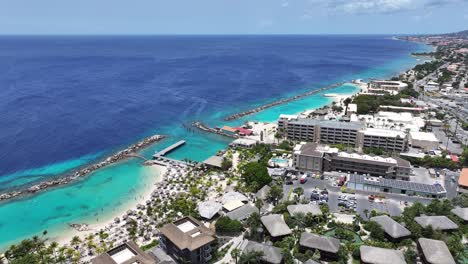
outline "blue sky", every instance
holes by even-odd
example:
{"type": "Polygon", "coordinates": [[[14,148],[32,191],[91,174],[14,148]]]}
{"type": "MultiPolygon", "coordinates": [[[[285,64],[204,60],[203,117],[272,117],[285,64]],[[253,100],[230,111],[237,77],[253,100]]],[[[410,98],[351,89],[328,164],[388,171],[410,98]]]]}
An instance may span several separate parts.
{"type": "Polygon", "coordinates": [[[427,33],[451,32],[468,29],[468,0],[0,0],[0,34],[324,34],[362,34],[427,33]]]}

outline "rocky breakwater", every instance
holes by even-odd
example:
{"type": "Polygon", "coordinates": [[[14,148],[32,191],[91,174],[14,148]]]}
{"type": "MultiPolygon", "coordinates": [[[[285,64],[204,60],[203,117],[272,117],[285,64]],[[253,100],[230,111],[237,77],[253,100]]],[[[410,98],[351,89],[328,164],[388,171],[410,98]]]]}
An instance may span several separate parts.
{"type": "Polygon", "coordinates": [[[34,193],[40,191],[47,189],[47,188],[66,184],[71,182],[79,178],[87,175],[97,170],[109,165],[117,162],[131,157],[135,157],[135,153],[140,150],[147,147],[160,140],[165,137],[161,135],[154,135],[144,139],[135,144],[132,145],[127,148],[116,153],[96,163],[89,165],[74,172],[70,174],[65,175],[61,177],[45,181],[38,183],[26,189],[11,191],[6,193],[0,194],[0,201],[8,200],[21,195],[34,193]]]}
{"type": "Polygon", "coordinates": [[[238,113],[229,116],[224,118],[225,121],[230,121],[238,119],[251,114],[257,113],[266,109],[283,104],[287,103],[307,97],[329,89],[335,88],[344,84],[345,84],[345,82],[341,82],[332,85],[313,90],[300,94],[291,97],[280,99],[276,101],[267,104],[251,109],[238,113]]]}

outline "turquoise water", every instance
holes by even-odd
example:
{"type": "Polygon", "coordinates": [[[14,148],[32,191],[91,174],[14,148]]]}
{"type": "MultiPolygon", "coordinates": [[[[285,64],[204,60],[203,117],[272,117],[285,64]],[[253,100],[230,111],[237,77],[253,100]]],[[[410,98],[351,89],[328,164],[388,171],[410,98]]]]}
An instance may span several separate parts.
{"type": "MultiPolygon", "coordinates": [[[[29,197],[0,204],[0,249],[12,243],[47,230],[52,237],[68,229],[67,223],[85,222],[92,223],[110,218],[111,213],[118,211],[134,200],[139,194],[139,190],[143,189],[151,177],[158,177],[150,170],[142,166],[140,160],[132,159],[100,170],[74,184],[66,186],[29,197]]],[[[142,155],[149,157],[155,152],[181,139],[187,140],[187,144],[168,155],[172,158],[179,159],[186,158],[197,161],[204,160],[229,144],[229,139],[197,131],[189,131],[181,125],[164,127],[157,131],[148,131],[147,135],[158,133],[170,135],[166,140],[143,151],[142,155]]],[[[239,125],[247,120],[268,121],[275,121],[280,114],[295,114],[306,109],[317,108],[330,103],[332,99],[324,97],[320,94],[329,93],[351,94],[356,91],[356,87],[352,85],[344,85],[325,92],[283,105],[278,106],[250,116],[231,122],[223,122],[222,118],[227,115],[250,107],[246,104],[240,106],[236,109],[226,109],[201,118],[211,126],[219,126],[224,124],[239,125]]],[[[388,77],[415,64],[415,59],[408,57],[404,57],[356,75],[345,76],[335,82],[357,78],[366,79],[372,77],[381,78],[388,77]]],[[[26,175],[59,174],[70,169],[84,164],[89,160],[102,154],[98,153],[61,163],[43,167],[26,175]]],[[[34,177],[23,178],[19,175],[13,175],[6,179],[1,179],[6,184],[17,185],[19,180],[26,183],[33,181],[34,177]]],[[[283,95],[288,96],[300,92],[291,87],[290,92],[283,95]]],[[[257,106],[266,102],[260,100],[257,106]]],[[[305,87],[301,90],[309,89],[314,87],[305,87]]],[[[421,51],[428,48],[421,46],[421,51]]],[[[267,101],[278,99],[273,97],[267,101]]],[[[326,84],[315,86],[320,87],[326,84]]]]}
{"type": "Polygon", "coordinates": [[[128,207],[128,202],[133,202],[140,197],[141,190],[149,187],[149,182],[152,177],[160,176],[150,168],[141,165],[141,160],[133,159],[122,163],[99,170],[88,177],[68,186],[51,190],[31,197],[26,197],[16,201],[4,204],[0,208],[0,224],[2,247],[6,246],[6,242],[10,243],[35,234],[39,234],[46,229],[52,237],[68,229],[67,223],[96,223],[100,220],[108,220],[113,212],[118,212],[128,207]]]}
{"type": "Polygon", "coordinates": [[[289,161],[281,158],[272,158],[271,161],[275,163],[286,163],[289,161]]]}

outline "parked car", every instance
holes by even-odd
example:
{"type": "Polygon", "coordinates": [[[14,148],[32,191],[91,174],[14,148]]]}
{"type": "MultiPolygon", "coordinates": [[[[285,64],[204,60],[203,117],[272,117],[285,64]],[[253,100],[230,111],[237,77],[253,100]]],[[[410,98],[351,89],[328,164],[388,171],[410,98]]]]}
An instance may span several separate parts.
{"type": "Polygon", "coordinates": [[[319,200],[320,199],[320,195],[318,193],[312,192],[310,198],[312,200],[319,200]]]}

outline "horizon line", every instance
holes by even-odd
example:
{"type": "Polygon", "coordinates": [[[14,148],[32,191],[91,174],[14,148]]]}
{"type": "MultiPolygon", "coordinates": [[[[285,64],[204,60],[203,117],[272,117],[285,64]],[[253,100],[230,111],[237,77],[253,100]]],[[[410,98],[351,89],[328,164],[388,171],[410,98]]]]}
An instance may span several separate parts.
{"type": "MultiPolygon", "coordinates": [[[[0,37],[20,37],[24,36],[45,37],[51,36],[55,37],[64,36],[64,37],[69,36],[408,36],[415,35],[413,36],[424,35],[433,35],[435,34],[407,33],[290,33],[231,33],[226,33],[228,34],[220,33],[208,33],[204,34],[200,33],[172,33],[168,34],[156,33],[115,33],[105,33],[99,34],[95,33],[83,34],[59,34],[61,33],[53,34],[4,34],[0,33],[0,37]]],[[[445,34],[444,32],[439,34],[445,34]]]]}

